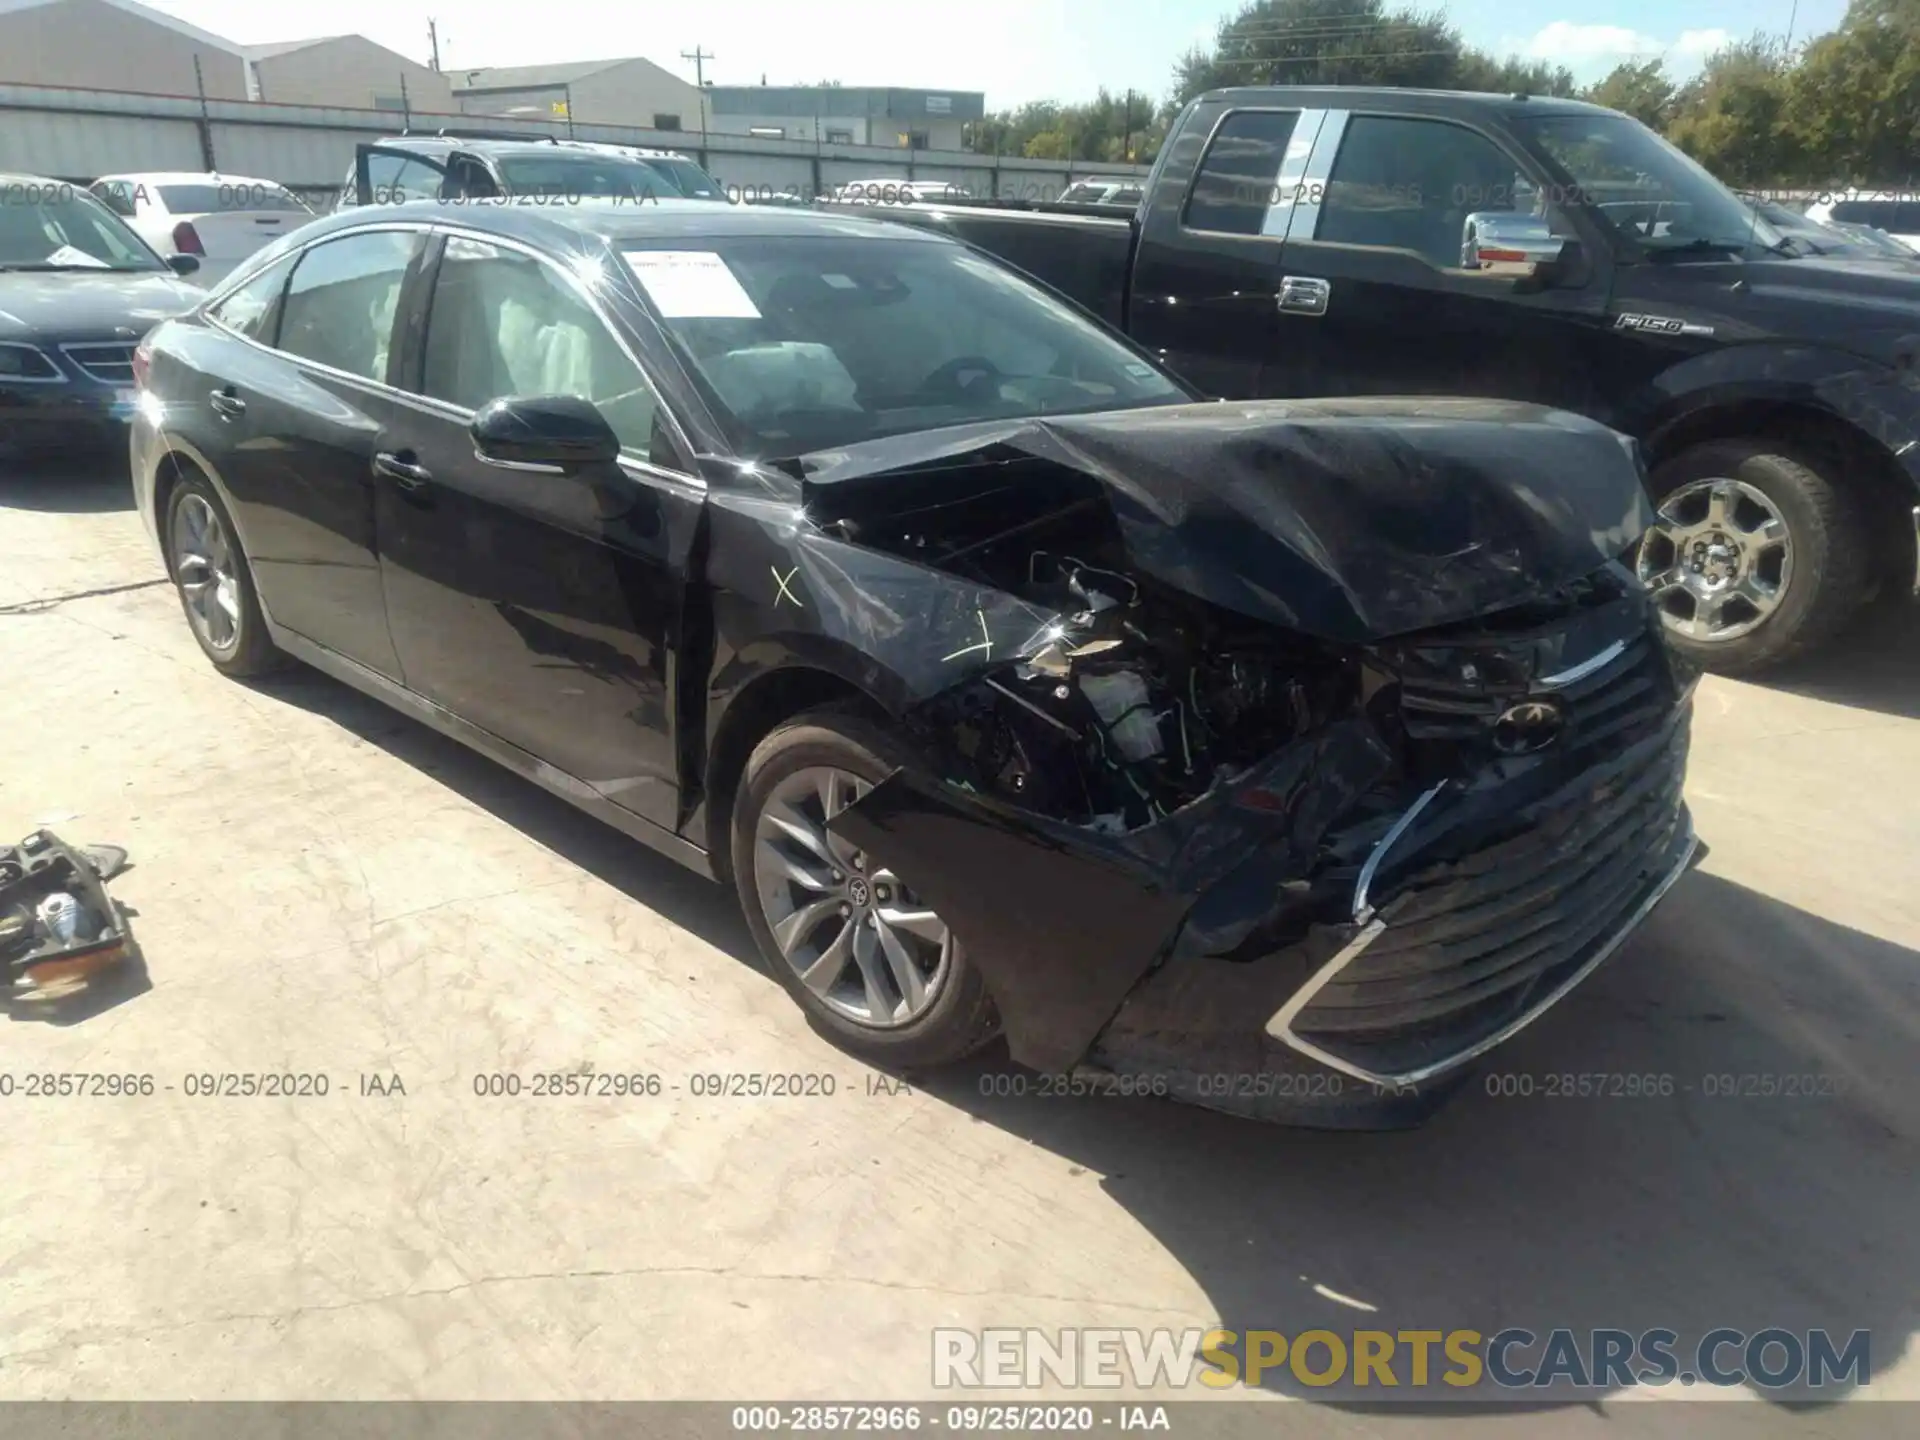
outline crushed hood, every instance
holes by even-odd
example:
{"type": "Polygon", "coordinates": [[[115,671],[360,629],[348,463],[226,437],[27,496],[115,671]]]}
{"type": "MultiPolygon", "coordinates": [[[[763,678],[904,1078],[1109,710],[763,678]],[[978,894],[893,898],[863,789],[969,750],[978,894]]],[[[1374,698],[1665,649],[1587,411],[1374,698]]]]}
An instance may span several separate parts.
{"type": "Polygon", "coordinates": [[[1650,517],[1638,455],[1628,437],[1571,413],[1512,403],[1442,398],[1194,404],[983,424],[870,441],[801,458],[805,506],[845,513],[851,497],[839,489],[897,474],[1026,459],[1048,460],[1099,482],[1134,565],[1160,581],[1240,614],[1340,643],[1360,643],[1456,622],[1538,598],[1619,556],[1641,533],[1650,517]]]}

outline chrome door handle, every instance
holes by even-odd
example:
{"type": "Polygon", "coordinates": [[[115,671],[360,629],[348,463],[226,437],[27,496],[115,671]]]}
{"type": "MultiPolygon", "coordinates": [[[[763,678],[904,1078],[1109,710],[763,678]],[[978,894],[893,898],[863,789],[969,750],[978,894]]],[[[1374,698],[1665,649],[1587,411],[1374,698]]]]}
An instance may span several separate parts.
{"type": "Polygon", "coordinates": [[[1326,280],[1310,277],[1284,276],[1281,281],[1276,304],[1281,312],[1308,315],[1321,315],[1326,312],[1330,296],[1330,284],[1326,280]]]}
{"type": "Polygon", "coordinates": [[[418,490],[431,481],[431,472],[424,467],[404,457],[412,452],[398,454],[391,452],[380,452],[374,457],[373,466],[375,473],[396,481],[403,490],[418,490]]]}
{"type": "Polygon", "coordinates": [[[246,402],[229,390],[231,389],[211,391],[210,404],[214,411],[225,419],[236,419],[246,412],[246,402]]]}

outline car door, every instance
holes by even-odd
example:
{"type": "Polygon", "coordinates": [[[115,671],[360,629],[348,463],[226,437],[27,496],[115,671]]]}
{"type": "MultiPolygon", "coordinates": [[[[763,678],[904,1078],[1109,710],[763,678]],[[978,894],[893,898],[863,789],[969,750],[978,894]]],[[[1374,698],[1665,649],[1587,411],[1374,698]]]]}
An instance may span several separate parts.
{"type": "Polygon", "coordinates": [[[1497,397],[1589,410],[1596,402],[1588,345],[1605,324],[1609,268],[1603,247],[1581,231],[1527,164],[1488,134],[1451,118],[1332,112],[1320,129],[1299,200],[1286,222],[1273,393],[1286,395],[1443,394],[1497,397]],[[1556,234],[1583,242],[1569,252],[1571,271],[1551,285],[1462,265],[1467,218],[1487,213],[1544,216],[1556,234]]]}
{"type": "Polygon", "coordinates": [[[374,540],[373,457],[389,445],[388,427],[396,406],[389,385],[404,281],[424,250],[425,226],[380,226],[328,237],[271,266],[234,296],[257,289],[278,310],[271,327],[238,362],[209,378],[207,427],[221,435],[219,467],[268,612],[277,624],[394,680],[401,672],[388,631],[374,540]],[[273,292],[275,277],[285,273],[284,293],[273,292]]]}
{"type": "Polygon", "coordinates": [[[682,586],[705,495],[641,366],[570,270],[519,244],[450,232],[435,263],[421,344],[409,363],[411,402],[391,448],[381,456],[376,515],[388,614],[405,681],[411,689],[590,788],[594,796],[667,827],[678,823],[678,779],[674,707],[682,586]],[[503,466],[478,458],[469,428],[474,412],[495,398],[577,394],[596,402],[623,442],[621,463],[574,475],[503,466]]]}
{"type": "Polygon", "coordinates": [[[446,191],[449,171],[440,161],[408,149],[378,145],[361,145],[356,148],[353,203],[359,205],[404,203],[409,201],[440,198],[446,191]]]}
{"type": "MultiPolygon", "coordinates": [[[[1277,307],[1284,219],[1278,201],[1304,163],[1325,112],[1287,108],[1237,108],[1222,111],[1209,130],[1203,120],[1174,141],[1176,146],[1202,148],[1184,203],[1146,206],[1134,265],[1128,327],[1135,341],[1156,352],[1175,372],[1206,393],[1237,399],[1275,393],[1270,378],[1280,340],[1277,307]]],[[[1164,166],[1178,173],[1193,165],[1192,158],[1175,153],[1164,166]]]]}

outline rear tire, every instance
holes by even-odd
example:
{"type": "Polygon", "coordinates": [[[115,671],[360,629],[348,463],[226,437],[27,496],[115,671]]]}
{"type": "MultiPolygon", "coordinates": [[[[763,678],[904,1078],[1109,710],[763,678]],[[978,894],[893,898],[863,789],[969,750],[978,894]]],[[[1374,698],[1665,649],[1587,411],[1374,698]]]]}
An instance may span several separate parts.
{"type": "Polygon", "coordinates": [[[1875,541],[1864,498],[1844,485],[1836,458],[1760,438],[1710,441],[1689,448],[1654,469],[1650,480],[1660,518],[1639,546],[1637,565],[1642,579],[1654,589],[1673,648],[1710,671],[1729,675],[1751,674],[1770,668],[1831,639],[1855,616],[1878,584],[1882,546],[1875,541]]]}
{"type": "Polygon", "coordinates": [[[844,1050],[883,1067],[912,1070],[951,1064],[983,1048],[998,1032],[998,1021],[984,981],[959,942],[884,869],[823,831],[828,807],[877,784],[899,767],[901,747],[880,727],[855,715],[829,710],[802,715],[771,732],[749,757],[737,794],[732,821],[731,870],[745,916],[769,969],[818,1028],[844,1050]],[[835,955],[844,934],[845,955],[835,955]]]}
{"type": "Polygon", "coordinates": [[[168,569],[194,637],[210,663],[225,676],[240,679],[262,676],[282,667],[287,657],[271,641],[258,600],[251,569],[228,511],[215,489],[203,476],[183,477],[171,490],[162,528],[168,569]]]}

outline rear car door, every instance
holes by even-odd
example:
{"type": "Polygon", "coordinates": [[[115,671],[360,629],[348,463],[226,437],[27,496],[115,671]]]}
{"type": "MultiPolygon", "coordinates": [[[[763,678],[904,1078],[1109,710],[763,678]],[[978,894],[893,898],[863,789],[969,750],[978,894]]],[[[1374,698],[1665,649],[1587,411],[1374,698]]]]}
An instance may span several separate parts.
{"type": "Polygon", "coordinates": [[[448,170],[440,161],[408,149],[379,145],[360,145],[356,150],[353,203],[359,205],[404,203],[408,201],[439,198],[446,193],[448,170]]]}
{"type": "Polygon", "coordinates": [[[1450,117],[1331,112],[1320,129],[1301,190],[1286,219],[1280,286],[1300,303],[1280,304],[1273,395],[1452,394],[1526,400],[1585,411],[1596,403],[1588,344],[1605,323],[1609,270],[1604,248],[1585,235],[1530,166],[1491,135],[1450,117]],[[1579,282],[1544,285],[1461,265],[1468,216],[1487,213],[1544,215],[1555,234],[1581,241],[1579,282]]]}
{"type": "Polygon", "coordinates": [[[276,263],[224,301],[215,323],[237,324],[224,314],[244,294],[262,308],[253,345],[234,345],[210,380],[206,400],[221,454],[215,461],[229,494],[267,611],[278,625],[393,679],[400,670],[387,627],[374,539],[372,459],[385,445],[395,404],[388,382],[405,279],[424,250],[425,228],[387,226],[330,237],[276,263]]]}
{"type": "MultiPolygon", "coordinates": [[[[1128,328],[1136,342],[1155,351],[1175,372],[1206,393],[1241,399],[1281,392],[1271,380],[1280,328],[1277,310],[1284,219],[1277,230],[1272,222],[1282,185],[1290,186],[1313,142],[1324,112],[1281,108],[1237,108],[1222,111],[1209,129],[1202,119],[1173,143],[1202,149],[1183,203],[1145,206],[1132,279],[1128,328]]],[[[1163,169],[1184,172],[1194,159],[1175,153],[1163,161],[1163,169]]]]}
{"type": "Polygon", "coordinates": [[[667,827],[678,823],[674,709],[682,588],[705,494],[642,367],[570,270],[529,249],[492,238],[452,232],[436,260],[421,345],[409,361],[407,388],[415,395],[384,457],[376,507],[381,560],[392,632],[407,686],[450,711],[590,787],[597,797],[667,827]],[[574,475],[507,467],[479,459],[468,428],[475,412],[494,398],[580,394],[598,406],[623,442],[620,464],[574,475]]]}

